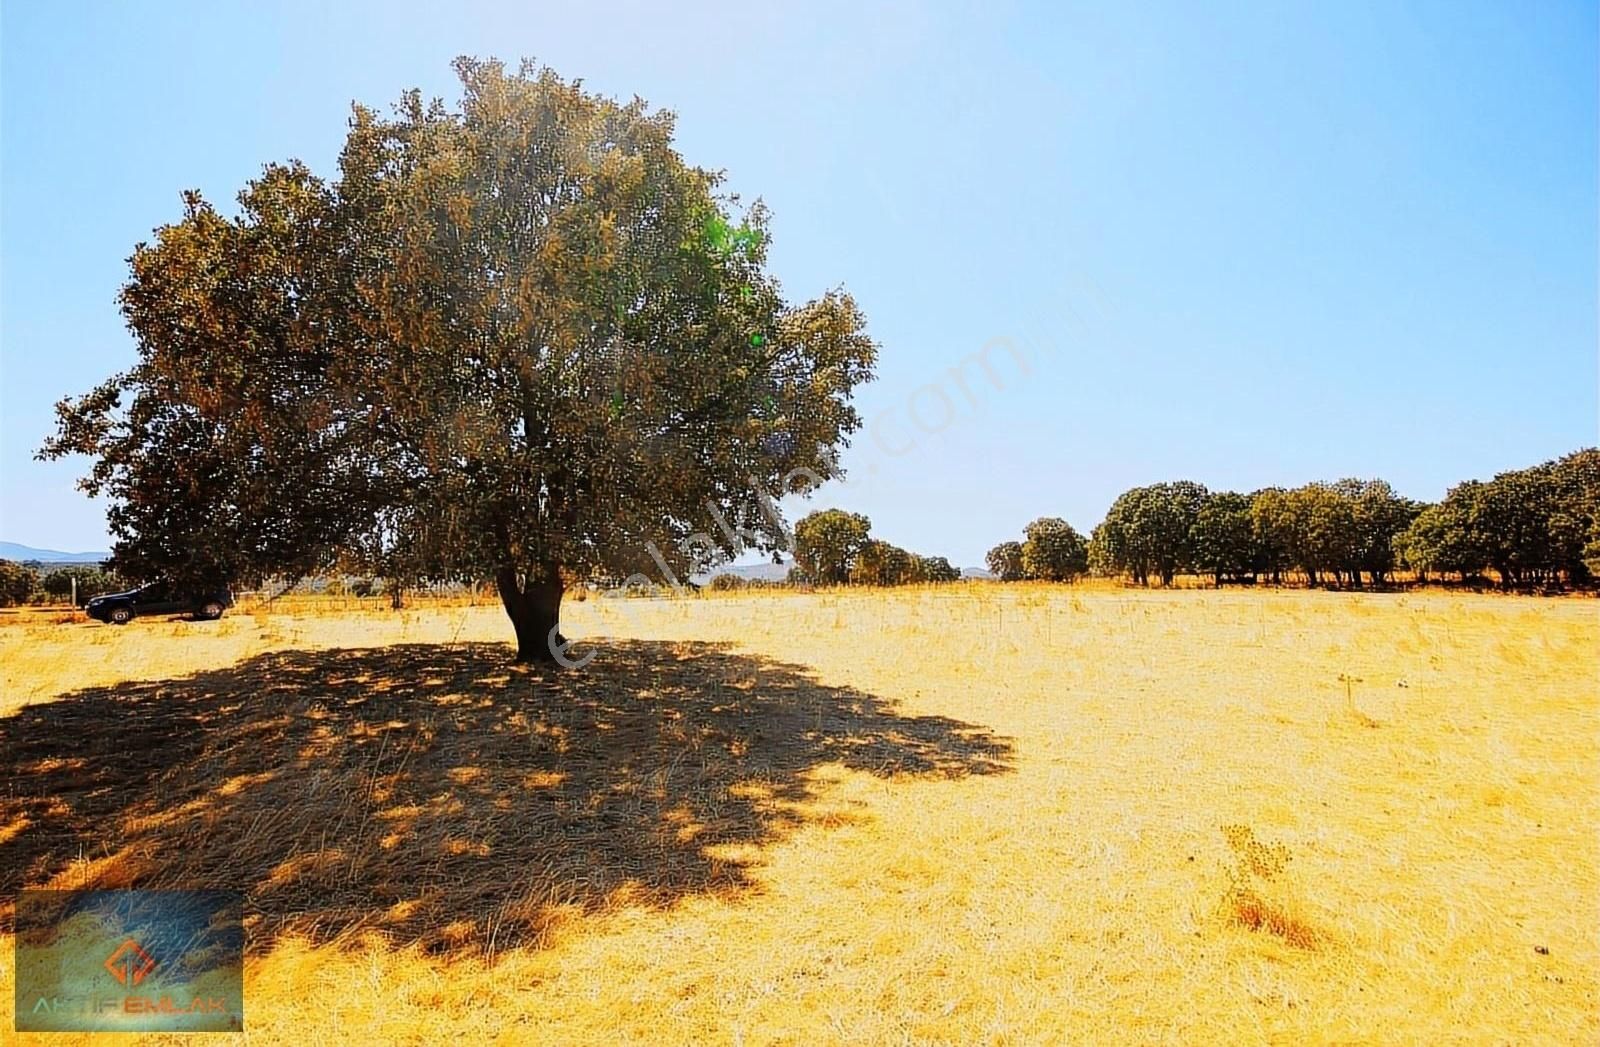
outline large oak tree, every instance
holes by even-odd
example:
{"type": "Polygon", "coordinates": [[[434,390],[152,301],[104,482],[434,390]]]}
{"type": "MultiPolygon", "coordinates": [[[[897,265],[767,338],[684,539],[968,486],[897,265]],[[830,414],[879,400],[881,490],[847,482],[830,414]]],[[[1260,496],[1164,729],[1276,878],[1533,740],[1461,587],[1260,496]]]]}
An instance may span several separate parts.
{"type": "Polygon", "coordinates": [[[770,551],[786,543],[778,498],[839,475],[835,450],[860,424],[851,391],[871,376],[876,353],[854,301],[840,290],[794,306],[766,268],[766,212],[720,192],[720,174],[687,164],[674,149],[672,114],[597,96],[545,69],[458,60],[463,97],[454,109],[409,92],[388,116],[357,106],[333,181],[294,163],[271,165],[242,191],[234,218],[187,193],[184,217],[136,248],[120,303],[139,350],[136,364],[83,397],[63,401],[45,456],[84,453],[95,460],[83,487],[110,496],[116,567],[125,574],[217,579],[305,572],[356,560],[419,577],[493,577],[517,634],[519,660],[552,659],[563,589],[575,579],[697,569],[749,547],[770,551]]]}

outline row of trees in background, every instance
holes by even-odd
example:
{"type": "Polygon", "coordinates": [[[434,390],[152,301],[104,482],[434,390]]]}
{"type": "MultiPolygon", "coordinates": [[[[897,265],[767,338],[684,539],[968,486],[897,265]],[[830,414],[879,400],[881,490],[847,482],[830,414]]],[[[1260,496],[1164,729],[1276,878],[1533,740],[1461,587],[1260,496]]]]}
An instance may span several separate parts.
{"type": "MultiPolygon", "coordinates": [[[[75,597],[79,607],[97,595],[135,588],[141,580],[125,578],[104,564],[76,564],[64,565],[31,560],[19,562],[0,559],[0,607],[34,604],[61,605],[75,597]]],[[[387,596],[392,607],[400,607],[407,590],[448,591],[465,591],[473,585],[493,584],[484,580],[468,583],[445,583],[431,579],[409,580],[409,585],[398,580],[359,575],[312,576],[300,579],[266,579],[264,589],[273,594],[295,591],[360,598],[387,596]]]]}
{"type": "Polygon", "coordinates": [[[1600,575],[1600,449],[1587,449],[1530,468],[1498,474],[1490,481],[1469,481],[1452,488],[1441,503],[1424,508],[1397,542],[1397,553],[1418,571],[1474,577],[1492,568],[1504,587],[1593,584],[1600,575]]]}
{"type": "Polygon", "coordinates": [[[1485,579],[1491,570],[1504,588],[1591,584],[1600,573],[1600,450],[1587,449],[1526,469],[1502,473],[1487,481],[1469,481],[1451,488],[1442,502],[1432,506],[1401,496],[1386,481],[1349,479],[1243,493],[1211,490],[1193,481],[1178,481],[1134,488],[1118,496],[1086,544],[1063,520],[1043,519],[1029,525],[1024,542],[1003,542],[988,553],[989,568],[1003,580],[1063,580],[1084,572],[1130,578],[1136,583],[1170,585],[1178,574],[1209,575],[1216,584],[1279,581],[1296,571],[1311,584],[1383,585],[1397,569],[1467,581],[1485,579]]]}
{"type": "MultiPolygon", "coordinates": [[[[1386,481],[1349,479],[1243,493],[1211,490],[1195,482],[1179,481],[1132,488],[1118,497],[1088,539],[1061,518],[1045,517],[1026,525],[1021,541],[1005,541],[987,552],[987,568],[1000,580],[1070,581],[1089,573],[1169,586],[1180,573],[1208,576],[1217,584],[1282,583],[1295,574],[1313,585],[1384,585],[1401,569],[1424,581],[1434,578],[1487,582],[1491,575],[1504,589],[1593,585],[1600,576],[1600,449],[1587,449],[1535,466],[1457,485],[1436,505],[1401,497],[1386,481]]],[[[809,514],[794,526],[792,584],[894,586],[958,581],[962,573],[943,556],[922,556],[873,537],[868,517],[833,508],[809,514]]],[[[67,598],[76,580],[79,601],[133,584],[109,571],[86,565],[50,568],[0,560],[0,606],[67,598]]],[[[338,580],[339,591],[358,596],[401,590],[398,583],[359,578],[338,580]]],[[[719,575],[714,589],[751,584],[733,575],[719,575]]]]}
{"type": "Polygon", "coordinates": [[[1138,584],[1170,584],[1178,573],[1209,575],[1219,585],[1267,578],[1279,583],[1289,571],[1301,571],[1311,584],[1383,584],[1396,567],[1394,544],[1423,506],[1399,495],[1383,480],[1351,480],[1309,484],[1293,489],[1269,488],[1249,494],[1209,491],[1201,484],[1185,481],[1152,485],[1127,491],[1116,500],[1090,540],[1090,561],[1099,574],[1126,574],[1138,584]]]}
{"type": "Polygon", "coordinates": [[[870,536],[870,519],[863,515],[831,508],[813,513],[798,521],[794,530],[794,565],[789,578],[795,583],[821,586],[846,584],[880,586],[952,582],[960,579],[962,573],[944,557],[915,554],[870,536]]]}
{"type": "Polygon", "coordinates": [[[0,559],[0,606],[13,606],[37,602],[61,603],[70,599],[75,592],[78,604],[103,593],[114,592],[128,587],[126,582],[114,573],[93,565],[74,565],[62,567],[49,567],[32,561],[19,563],[0,559]]]}

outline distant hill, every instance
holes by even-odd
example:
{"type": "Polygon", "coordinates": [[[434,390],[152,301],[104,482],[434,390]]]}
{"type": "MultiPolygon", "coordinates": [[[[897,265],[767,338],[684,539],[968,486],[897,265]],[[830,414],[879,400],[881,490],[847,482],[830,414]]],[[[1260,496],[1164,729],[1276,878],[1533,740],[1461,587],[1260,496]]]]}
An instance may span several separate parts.
{"type": "MultiPolygon", "coordinates": [[[[693,580],[698,584],[704,584],[719,574],[732,574],[742,578],[778,582],[786,580],[793,565],[788,563],[781,564],[762,563],[753,565],[720,567],[704,575],[696,575],[693,580]]],[[[992,579],[996,577],[993,573],[983,568],[968,567],[961,569],[962,577],[968,579],[992,579]]]]}
{"type": "Polygon", "coordinates": [[[98,563],[110,557],[110,552],[64,552],[56,550],[34,548],[16,543],[0,541],[0,559],[18,561],[35,560],[47,563],[98,563]]]}
{"type": "Polygon", "coordinates": [[[705,574],[693,576],[693,581],[697,584],[705,584],[718,575],[729,574],[746,579],[779,582],[786,580],[792,567],[790,563],[777,564],[769,563],[757,563],[759,564],[736,566],[720,566],[705,574]]]}

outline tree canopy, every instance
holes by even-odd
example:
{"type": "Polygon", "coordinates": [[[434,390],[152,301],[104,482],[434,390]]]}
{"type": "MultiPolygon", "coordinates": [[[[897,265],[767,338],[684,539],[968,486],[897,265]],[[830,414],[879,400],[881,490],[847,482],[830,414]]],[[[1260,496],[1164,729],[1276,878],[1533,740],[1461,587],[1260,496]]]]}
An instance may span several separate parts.
{"type": "Polygon", "coordinates": [[[795,526],[793,553],[798,580],[814,585],[843,585],[849,582],[852,571],[857,569],[862,553],[869,545],[870,521],[866,516],[835,509],[816,511],[801,519],[795,526]]]}
{"type": "Polygon", "coordinates": [[[1346,479],[1331,483],[1311,483],[1295,489],[1267,488],[1249,495],[1228,491],[1212,492],[1196,482],[1181,481],[1131,489],[1117,499],[1092,537],[1091,554],[1097,569],[1108,574],[1125,573],[1141,585],[1153,578],[1168,586],[1179,572],[1210,574],[1218,586],[1226,581],[1253,582],[1264,573],[1279,581],[1285,570],[1299,568],[1313,585],[1323,577],[1359,585],[1364,571],[1375,584],[1384,580],[1395,566],[1395,539],[1419,512],[1421,504],[1399,497],[1385,481],[1346,479]]]}
{"type": "Polygon", "coordinates": [[[943,556],[921,556],[870,535],[871,522],[867,517],[837,509],[816,511],[796,523],[794,553],[796,564],[791,580],[804,584],[823,586],[844,585],[883,586],[952,582],[960,579],[962,573],[943,556]]]}
{"type": "Polygon", "coordinates": [[[1023,541],[1004,541],[990,550],[985,559],[990,571],[1002,581],[1071,581],[1090,569],[1089,545],[1086,539],[1064,519],[1053,517],[1035,519],[1024,528],[1023,541]]]}
{"type": "Polygon", "coordinates": [[[59,598],[72,596],[75,590],[77,599],[80,604],[95,596],[126,588],[126,584],[113,573],[109,573],[94,565],[74,564],[53,570],[44,575],[41,581],[41,589],[50,596],[59,598]]]}
{"type": "Polygon", "coordinates": [[[1493,569],[1504,587],[1547,585],[1564,579],[1571,584],[1592,583],[1600,566],[1600,450],[1591,447],[1526,469],[1503,472],[1486,481],[1467,481],[1450,489],[1441,503],[1423,508],[1408,528],[1394,540],[1393,548],[1405,563],[1417,570],[1456,573],[1465,579],[1493,569]]]}
{"type": "Polygon", "coordinates": [[[1049,517],[1035,520],[1025,528],[1020,550],[1020,557],[1023,576],[1027,579],[1049,581],[1068,581],[1086,572],[1088,567],[1087,544],[1083,536],[1063,519],[1049,517]]]}
{"type": "Polygon", "coordinates": [[[1093,534],[1097,562],[1130,574],[1137,583],[1145,585],[1153,574],[1165,585],[1170,585],[1178,571],[1189,569],[1193,561],[1193,526],[1208,492],[1204,486],[1187,480],[1135,488],[1121,494],[1108,510],[1106,518],[1093,534]]]}
{"type": "Polygon", "coordinates": [[[38,591],[40,579],[38,573],[22,564],[9,560],[0,559],[0,606],[9,606],[26,603],[38,591]]]}
{"type": "MultiPolygon", "coordinates": [[[[1396,568],[1408,568],[1424,578],[1430,571],[1478,579],[1491,570],[1506,588],[1593,584],[1600,567],[1600,449],[1590,448],[1530,467],[1456,485],[1437,506],[1403,497],[1385,480],[1351,478],[1243,493],[1211,490],[1189,480],[1135,487],[1119,495],[1094,531],[1087,549],[1089,566],[1096,574],[1126,576],[1139,584],[1171,584],[1177,573],[1209,574],[1218,586],[1230,581],[1252,583],[1264,575],[1277,583],[1290,571],[1299,571],[1310,584],[1387,584],[1396,568]]],[[[1028,562],[1026,542],[997,545],[989,554],[990,568],[1004,580],[1043,576],[1028,562]]]]}
{"type": "Polygon", "coordinates": [[[1025,575],[1022,558],[1022,543],[1013,540],[1000,543],[986,553],[986,564],[989,571],[1002,581],[1016,581],[1024,579],[1025,575]]]}
{"type": "Polygon", "coordinates": [[[1191,546],[1194,570],[1211,574],[1219,586],[1227,579],[1241,580],[1255,575],[1264,561],[1256,536],[1251,513],[1252,501],[1250,497],[1236,492],[1214,492],[1207,495],[1201,503],[1191,526],[1191,546]]]}
{"type": "Polygon", "coordinates": [[[573,578],[621,577],[658,568],[687,573],[750,548],[772,552],[788,541],[776,501],[841,474],[834,451],[860,424],[851,392],[872,375],[876,352],[856,303],[843,290],[791,305],[766,267],[767,211],[719,193],[720,174],[687,164],[674,149],[672,114],[591,94],[547,69],[459,59],[462,99],[453,109],[409,91],[388,116],[357,105],[331,182],[295,162],[270,165],[244,188],[232,219],[188,192],[183,217],[135,249],[120,304],[138,345],[138,361],[85,396],[58,404],[59,429],[41,454],[92,456],[86,491],[110,496],[115,568],[124,575],[206,580],[304,572],[355,561],[399,577],[494,577],[517,634],[520,660],[553,658],[561,592],[573,578]]]}

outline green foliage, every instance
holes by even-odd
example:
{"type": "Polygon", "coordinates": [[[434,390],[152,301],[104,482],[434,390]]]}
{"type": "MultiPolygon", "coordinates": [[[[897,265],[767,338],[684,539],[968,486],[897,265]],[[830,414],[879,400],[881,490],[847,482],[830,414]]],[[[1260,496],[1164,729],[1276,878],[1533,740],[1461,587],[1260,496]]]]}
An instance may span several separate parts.
{"type": "Polygon", "coordinates": [[[1313,585],[1323,579],[1360,585],[1364,572],[1375,585],[1385,581],[1395,565],[1396,539],[1421,512],[1420,504],[1398,496],[1386,481],[1343,479],[1334,483],[1313,483],[1287,492],[1275,489],[1259,492],[1252,499],[1251,514],[1261,561],[1273,564],[1274,575],[1285,566],[1298,567],[1313,585]]]}
{"type": "Polygon", "coordinates": [[[1176,481],[1131,489],[1118,497],[1095,533],[1096,563],[1102,568],[1126,573],[1143,586],[1155,575],[1163,585],[1170,585],[1177,573],[1191,568],[1194,561],[1193,526],[1208,493],[1202,485],[1188,481],[1176,481]]]}
{"type": "Polygon", "coordinates": [[[1582,551],[1582,563],[1591,580],[1600,576],[1600,517],[1591,527],[1589,538],[1582,551]]]}
{"type": "Polygon", "coordinates": [[[0,559],[0,606],[13,606],[27,603],[38,589],[39,577],[34,570],[14,561],[0,559]]]}
{"type": "Polygon", "coordinates": [[[1250,513],[1253,539],[1260,571],[1270,576],[1273,582],[1281,582],[1283,573],[1293,567],[1297,544],[1294,519],[1288,492],[1281,488],[1273,487],[1256,491],[1250,497],[1250,513]]]}
{"type": "Polygon", "coordinates": [[[1463,578],[1479,573],[1488,562],[1487,552],[1478,544],[1468,523],[1469,515],[1467,508],[1473,498],[1464,488],[1477,482],[1470,481],[1453,489],[1444,502],[1424,508],[1406,531],[1397,536],[1394,543],[1397,557],[1404,565],[1424,576],[1429,572],[1454,573],[1463,578]]]}
{"type": "Polygon", "coordinates": [[[868,539],[861,545],[858,557],[851,569],[849,579],[852,584],[879,586],[893,586],[907,584],[915,580],[915,557],[905,550],[886,542],[875,539],[868,539]]]}
{"type": "Polygon", "coordinates": [[[796,580],[816,585],[839,585],[894,586],[910,584],[952,582],[960,579],[960,572],[943,557],[926,557],[911,553],[888,542],[870,538],[870,521],[864,516],[837,510],[824,510],[810,515],[796,525],[796,580]]]}
{"type": "Polygon", "coordinates": [[[1600,450],[1586,449],[1529,468],[1504,472],[1487,481],[1469,481],[1451,488],[1442,503],[1423,509],[1405,531],[1396,536],[1392,548],[1415,570],[1454,573],[1465,579],[1493,570],[1504,587],[1593,583],[1600,560],[1600,450]]]}
{"type": "Polygon", "coordinates": [[[786,540],[777,500],[841,474],[833,452],[860,424],[851,393],[872,374],[876,351],[853,299],[839,291],[793,306],[766,268],[767,212],[757,204],[735,219],[717,173],[686,164],[673,147],[673,116],[591,94],[545,69],[458,60],[463,98],[454,110],[409,91],[390,116],[357,107],[332,182],[297,163],[271,165],[239,195],[239,216],[231,220],[191,193],[182,218],[136,248],[121,303],[140,355],[134,366],[83,397],[58,404],[58,430],[41,454],[86,454],[95,461],[82,487],[110,499],[118,568],[141,576],[246,578],[357,566],[398,581],[495,577],[525,654],[535,656],[570,580],[655,571],[658,558],[681,576],[751,548],[774,552],[786,540]]]}
{"type": "Polygon", "coordinates": [[[1202,501],[1191,528],[1191,546],[1193,553],[1193,567],[1198,571],[1211,574],[1219,587],[1226,579],[1241,580],[1254,578],[1264,562],[1256,535],[1250,497],[1236,492],[1212,492],[1202,501]]]}
{"type": "Polygon", "coordinates": [[[1359,481],[1342,481],[1341,493],[1352,501],[1353,543],[1347,563],[1347,574],[1356,584],[1360,584],[1361,572],[1365,570],[1373,584],[1384,584],[1396,565],[1396,540],[1411,524],[1422,510],[1422,503],[1399,496],[1387,482],[1381,480],[1359,481]]]}
{"type": "Polygon", "coordinates": [[[1584,449],[1541,465],[1455,486],[1441,504],[1429,506],[1401,496],[1386,481],[1349,479],[1307,484],[1295,489],[1265,488],[1247,496],[1232,492],[1207,493],[1198,483],[1162,484],[1128,490],[1115,501],[1089,543],[1089,565],[1098,575],[1124,574],[1145,585],[1153,575],[1168,585],[1177,571],[1209,573],[1219,586],[1228,580],[1251,581],[1264,574],[1277,583],[1289,569],[1299,569],[1311,584],[1384,585],[1397,567],[1471,578],[1492,570],[1505,586],[1591,585],[1600,566],[1600,449],[1584,449]]]}
{"type": "Polygon", "coordinates": [[[1357,539],[1354,510],[1348,495],[1334,484],[1317,482],[1289,491],[1287,498],[1293,537],[1292,551],[1296,562],[1314,586],[1324,574],[1338,575],[1354,556],[1357,539]]]}
{"type": "Polygon", "coordinates": [[[816,511],[797,522],[794,535],[794,555],[797,580],[813,585],[843,585],[848,583],[869,540],[870,521],[867,517],[837,509],[816,511]]]}
{"type": "Polygon", "coordinates": [[[1103,525],[1095,528],[1090,535],[1087,548],[1087,560],[1088,570],[1091,575],[1102,578],[1114,578],[1123,573],[1112,550],[1107,529],[1103,525]]]}
{"type": "Polygon", "coordinates": [[[940,584],[956,582],[961,579],[961,572],[949,562],[947,558],[940,556],[925,557],[921,556],[914,556],[913,572],[915,580],[923,583],[940,584]]]}
{"type": "Polygon", "coordinates": [[[54,598],[70,598],[73,591],[73,581],[77,583],[76,593],[80,604],[95,596],[110,592],[115,592],[131,586],[115,574],[94,566],[84,565],[73,565],[51,571],[42,578],[42,589],[54,598]]]}
{"type": "Polygon", "coordinates": [[[986,554],[986,566],[1001,581],[1021,581],[1025,576],[1022,557],[1022,543],[1015,541],[1001,542],[986,554]]]}
{"type": "Polygon", "coordinates": [[[1020,547],[1020,557],[1023,576],[1029,579],[1056,582],[1069,581],[1085,573],[1088,568],[1088,546],[1084,537],[1061,518],[1041,518],[1027,525],[1024,532],[1025,538],[1020,547]]]}
{"type": "Polygon", "coordinates": [[[789,579],[772,579],[757,577],[750,577],[729,573],[715,575],[706,585],[713,592],[727,592],[761,590],[776,590],[788,587],[789,579]]]}

